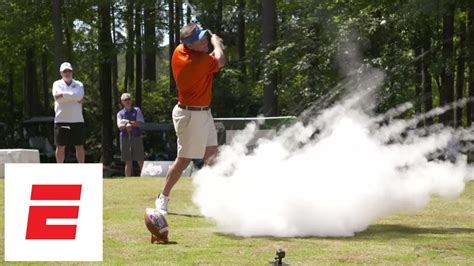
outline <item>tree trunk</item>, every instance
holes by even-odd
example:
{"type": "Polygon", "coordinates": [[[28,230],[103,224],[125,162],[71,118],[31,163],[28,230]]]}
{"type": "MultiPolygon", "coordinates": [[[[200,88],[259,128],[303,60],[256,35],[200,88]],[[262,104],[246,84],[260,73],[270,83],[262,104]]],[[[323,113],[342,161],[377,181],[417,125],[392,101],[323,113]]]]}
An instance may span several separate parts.
{"type": "MultiPolygon", "coordinates": [[[[112,112],[113,113],[121,107],[121,102],[118,87],[118,63],[117,40],[116,32],[115,17],[115,8],[113,3],[111,8],[112,28],[112,40],[113,44],[112,61],[112,112]]],[[[113,143],[115,140],[115,145],[120,148],[120,131],[116,127],[112,127],[115,128],[111,131],[114,133],[114,137],[112,141],[113,143]]],[[[117,123],[115,114],[113,116],[113,126],[117,123]]],[[[126,84],[125,82],[125,86],[127,86],[126,84]]],[[[133,16],[133,10],[132,13],[133,16]]]]}
{"type": "Polygon", "coordinates": [[[15,106],[16,106],[15,102],[14,91],[14,69],[13,64],[11,64],[9,65],[8,78],[8,85],[7,90],[8,88],[7,97],[7,102],[9,103],[9,107],[8,110],[16,110],[15,106]]]}
{"type": "Polygon", "coordinates": [[[144,16],[144,53],[145,57],[144,74],[144,80],[156,82],[156,35],[155,31],[156,17],[156,9],[153,1],[145,5],[144,16]]]}
{"type": "Polygon", "coordinates": [[[71,33],[73,26],[73,19],[69,18],[65,9],[63,9],[63,15],[65,27],[64,28],[66,40],[66,51],[65,60],[71,63],[73,63],[73,45],[72,40],[71,33]]]}
{"type": "MultiPolygon", "coordinates": [[[[118,87],[118,57],[117,53],[114,48],[112,63],[112,89],[113,109],[119,108],[121,106],[120,93],[118,87]]],[[[115,46],[115,41],[114,43],[114,47],[117,47],[115,46]]]]}
{"type": "Polygon", "coordinates": [[[48,63],[48,50],[45,49],[42,54],[41,65],[42,86],[43,92],[43,111],[42,113],[46,115],[52,114],[52,110],[49,105],[49,101],[51,96],[51,93],[48,81],[48,73],[47,69],[48,63]]]}
{"type": "MultiPolygon", "coordinates": [[[[422,52],[424,55],[422,58],[422,91],[424,106],[424,111],[427,112],[433,109],[433,103],[432,82],[432,77],[429,68],[431,64],[432,60],[431,43],[431,39],[432,31],[429,25],[424,24],[422,34],[422,52]]],[[[424,122],[425,126],[433,124],[433,118],[427,118],[424,122]]]]}
{"type": "Polygon", "coordinates": [[[55,78],[60,79],[61,77],[59,71],[60,64],[64,61],[63,43],[62,32],[61,7],[61,0],[52,0],[52,14],[54,37],[54,62],[55,78]]]}
{"type": "MultiPolygon", "coordinates": [[[[7,103],[6,107],[10,111],[10,115],[6,117],[6,123],[8,128],[10,129],[14,128],[17,123],[15,122],[18,117],[20,116],[19,111],[15,104],[14,89],[14,68],[12,63],[10,63],[8,69],[8,80],[6,96],[7,103]]],[[[13,134],[7,134],[6,138],[7,148],[11,147],[15,147],[16,145],[13,134]]]]}
{"type": "MultiPolygon", "coordinates": [[[[456,100],[460,100],[463,98],[464,90],[465,76],[464,78],[465,72],[465,53],[466,31],[466,22],[462,17],[460,20],[459,44],[457,64],[456,95],[456,100]]],[[[462,126],[463,122],[463,107],[457,107],[456,110],[455,122],[456,122],[455,126],[458,127],[462,126]]]]}
{"type": "Polygon", "coordinates": [[[415,106],[414,104],[416,114],[420,114],[422,111],[422,107],[423,101],[422,103],[423,79],[423,65],[421,57],[422,57],[423,49],[421,42],[421,34],[418,30],[415,32],[416,38],[415,36],[414,51],[414,57],[419,60],[415,60],[415,73],[414,77],[415,83],[415,106]]]}
{"type": "MultiPolygon", "coordinates": [[[[272,49],[276,40],[276,0],[262,0],[262,22],[263,20],[262,29],[263,35],[262,44],[264,51],[266,57],[272,49]]],[[[277,109],[277,96],[276,92],[277,86],[277,73],[275,70],[271,70],[272,66],[265,68],[264,79],[264,102],[262,112],[264,116],[276,116],[278,112],[277,109]]]]}
{"type": "Polygon", "coordinates": [[[136,81],[135,88],[135,105],[141,107],[142,103],[142,46],[141,23],[142,18],[141,13],[142,11],[141,6],[141,2],[137,1],[136,4],[135,20],[135,24],[136,52],[135,56],[136,60],[135,71],[136,69],[135,80],[136,81]]]}
{"type": "MultiPolygon", "coordinates": [[[[470,1],[468,9],[468,28],[467,47],[469,59],[468,62],[469,71],[468,84],[469,82],[468,89],[468,94],[470,99],[474,99],[474,2],[470,1]]],[[[468,126],[471,126],[474,120],[474,104],[470,101],[467,106],[467,118],[468,126]]]]}
{"type": "Polygon", "coordinates": [[[184,11],[183,4],[182,0],[177,0],[179,3],[179,8],[176,10],[179,11],[179,25],[184,25],[184,11]]]}
{"type": "Polygon", "coordinates": [[[175,0],[175,19],[174,26],[175,34],[174,41],[175,39],[174,47],[176,47],[180,42],[180,40],[181,16],[180,16],[182,12],[182,1],[180,0],[175,0]]]}
{"type": "Polygon", "coordinates": [[[238,48],[238,55],[239,59],[240,69],[242,73],[242,77],[246,77],[246,66],[245,59],[246,61],[245,44],[245,40],[246,42],[245,35],[245,0],[239,0],[238,7],[238,40],[237,44],[238,48]]]}
{"type": "Polygon", "coordinates": [[[125,19],[127,34],[126,60],[125,71],[125,77],[124,86],[126,93],[130,90],[134,83],[134,25],[134,0],[128,0],[125,15],[125,19]]]}
{"type": "MultiPolygon", "coordinates": [[[[453,47],[454,25],[454,12],[455,8],[454,4],[454,0],[448,0],[446,6],[446,10],[445,14],[443,18],[443,25],[442,44],[443,42],[442,53],[443,67],[441,73],[440,103],[441,107],[447,104],[451,104],[454,100],[454,68],[453,47]]],[[[454,114],[454,110],[449,110],[440,116],[440,122],[444,123],[445,125],[449,125],[453,126],[454,114]]]]}
{"type": "Polygon", "coordinates": [[[172,73],[171,60],[175,47],[175,35],[174,30],[175,32],[174,13],[174,1],[172,0],[168,0],[168,26],[169,32],[168,30],[169,44],[169,63],[170,61],[169,68],[169,90],[170,94],[175,95],[176,95],[176,84],[172,73]]]}
{"type": "Polygon", "coordinates": [[[121,102],[119,98],[118,83],[118,55],[116,47],[117,47],[116,36],[115,14],[115,9],[112,3],[111,10],[111,15],[112,37],[112,43],[113,43],[111,52],[112,60],[112,100],[113,106],[112,104],[112,109],[115,110],[120,107],[121,102]]]}
{"type": "Polygon", "coordinates": [[[109,166],[112,161],[113,152],[112,147],[112,130],[113,126],[112,119],[112,101],[111,97],[112,83],[111,77],[112,73],[112,52],[113,47],[111,37],[111,32],[110,5],[106,4],[100,4],[98,9],[99,15],[99,52],[100,56],[99,69],[99,81],[102,110],[102,162],[105,166],[109,166]]]}
{"type": "Polygon", "coordinates": [[[30,117],[38,115],[39,105],[39,100],[37,87],[36,58],[35,52],[33,48],[28,48],[26,52],[26,61],[24,74],[24,117],[30,117]]]}
{"type": "Polygon", "coordinates": [[[192,17],[192,11],[190,7],[188,6],[187,5],[186,20],[186,24],[187,24],[191,23],[192,17]]]}
{"type": "Polygon", "coordinates": [[[216,26],[215,30],[217,35],[221,37],[222,37],[222,23],[223,5],[223,0],[217,0],[216,20],[216,26]]]}

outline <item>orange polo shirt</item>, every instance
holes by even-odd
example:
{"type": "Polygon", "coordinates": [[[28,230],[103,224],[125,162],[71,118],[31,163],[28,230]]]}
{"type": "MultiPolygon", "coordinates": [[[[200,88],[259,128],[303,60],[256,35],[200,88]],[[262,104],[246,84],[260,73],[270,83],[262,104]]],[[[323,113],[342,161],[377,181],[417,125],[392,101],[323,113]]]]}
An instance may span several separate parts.
{"type": "Polygon", "coordinates": [[[193,106],[208,106],[211,104],[212,96],[212,89],[213,73],[219,72],[219,66],[216,58],[206,53],[191,51],[183,46],[185,45],[181,44],[176,47],[172,57],[172,67],[173,75],[177,85],[179,102],[184,105],[193,106]]]}

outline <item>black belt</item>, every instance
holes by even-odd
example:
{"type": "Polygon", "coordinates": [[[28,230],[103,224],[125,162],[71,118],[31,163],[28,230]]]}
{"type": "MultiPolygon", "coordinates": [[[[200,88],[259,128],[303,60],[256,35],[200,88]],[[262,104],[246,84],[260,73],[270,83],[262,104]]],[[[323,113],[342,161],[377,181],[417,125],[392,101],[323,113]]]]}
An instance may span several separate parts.
{"type": "Polygon", "coordinates": [[[178,107],[186,110],[195,111],[206,111],[210,109],[208,106],[188,106],[180,104],[178,104],[178,107]]]}

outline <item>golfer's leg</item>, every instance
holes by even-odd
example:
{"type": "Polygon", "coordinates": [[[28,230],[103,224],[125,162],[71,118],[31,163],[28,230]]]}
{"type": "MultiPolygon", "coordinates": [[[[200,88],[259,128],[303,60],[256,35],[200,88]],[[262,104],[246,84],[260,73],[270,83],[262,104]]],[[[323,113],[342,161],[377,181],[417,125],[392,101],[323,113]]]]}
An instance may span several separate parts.
{"type": "Polygon", "coordinates": [[[204,158],[204,164],[207,165],[213,165],[215,161],[216,160],[214,160],[217,154],[217,146],[209,146],[207,147],[206,148],[204,158]]]}
{"type": "Polygon", "coordinates": [[[172,189],[179,179],[182,173],[187,167],[191,161],[191,159],[178,157],[172,165],[169,170],[166,177],[164,188],[162,192],[165,196],[170,196],[170,193],[172,189]]]}
{"type": "Polygon", "coordinates": [[[132,161],[125,161],[125,176],[129,177],[130,176],[132,175],[132,161]]]}
{"type": "Polygon", "coordinates": [[[55,152],[56,158],[56,162],[59,163],[64,163],[65,156],[65,152],[66,146],[62,146],[58,145],[56,148],[56,154],[55,152]]]}
{"type": "Polygon", "coordinates": [[[217,134],[216,129],[212,115],[209,111],[208,113],[206,113],[203,119],[203,131],[205,132],[206,138],[206,143],[205,141],[206,146],[203,160],[205,165],[212,165],[214,164],[218,149],[217,134]]]}
{"type": "Polygon", "coordinates": [[[76,156],[78,163],[84,163],[85,161],[85,150],[83,145],[76,145],[75,148],[76,152],[76,156]]]}

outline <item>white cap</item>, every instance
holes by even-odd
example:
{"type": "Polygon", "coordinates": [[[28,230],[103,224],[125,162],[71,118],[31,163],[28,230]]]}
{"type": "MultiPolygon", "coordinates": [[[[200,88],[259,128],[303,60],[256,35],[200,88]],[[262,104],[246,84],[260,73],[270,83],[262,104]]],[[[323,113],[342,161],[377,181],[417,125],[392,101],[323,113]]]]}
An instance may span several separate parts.
{"type": "Polygon", "coordinates": [[[121,96],[121,100],[131,99],[131,95],[128,93],[123,93],[121,96]]]}
{"type": "Polygon", "coordinates": [[[69,62],[65,62],[61,64],[60,68],[60,72],[62,72],[67,69],[71,70],[72,71],[73,69],[70,63],[69,62]]]}

